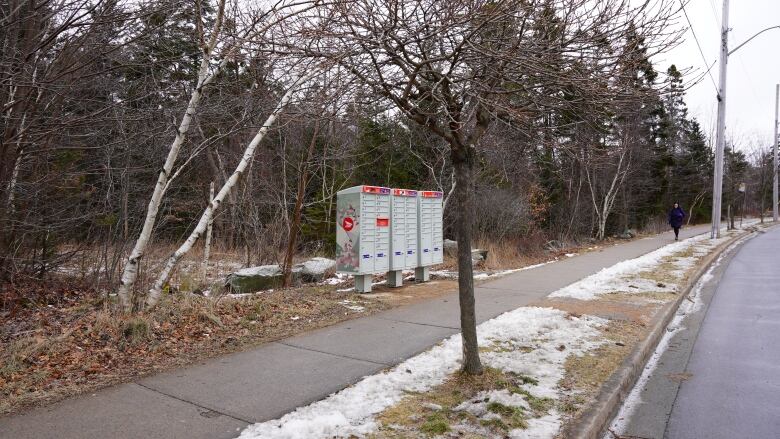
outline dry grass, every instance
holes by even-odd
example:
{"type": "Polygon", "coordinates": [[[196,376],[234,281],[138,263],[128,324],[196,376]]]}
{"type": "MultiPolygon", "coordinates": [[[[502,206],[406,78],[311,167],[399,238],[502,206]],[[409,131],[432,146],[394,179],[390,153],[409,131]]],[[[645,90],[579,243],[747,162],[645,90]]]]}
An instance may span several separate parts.
{"type": "Polygon", "coordinates": [[[487,260],[482,262],[482,268],[489,270],[499,270],[519,268],[539,263],[549,259],[550,255],[544,252],[540,251],[533,252],[525,251],[520,247],[506,242],[501,243],[483,243],[479,248],[487,250],[488,254],[487,260]]]}
{"type": "MultiPolygon", "coordinates": [[[[583,251],[576,244],[572,244],[563,249],[553,252],[543,250],[545,240],[538,238],[523,241],[517,240],[508,240],[497,242],[480,239],[475,241],[474,247],[480,249],[489,251],[487,260],[478,262],[476,268],[480,270],[497,270],[516,269],[552,260],[557,257],[561,257],[566,253],[583,251]]],[[[457,270],[457,261],[455,255],[449,255],[445,252],[444,263],[438,268],[452,270],[457,270]]]]}
{"type": "Polygon", "coordinates": [[[595,398],[603,385],[619,367],[644,335],[645,329],[642,323],[625,320],[614,320],[601,330],[603,335],[609,342],[583,356],[570,356],[565,363],[565,377],[559,384],[561,388],[567,390],[568,395],[559,402],[559,409],[564,415],[564,425],[578,417],[587,406],[587,402],[595,398]]]}
{"type": "Polygon", "coordinates": [[[527,428],[527,419],[544,415],[553,407],[553,400],[535,397],[522,388],[523,384],[535,381],[530,378],[518,374],[506,373],[494,368],[486,368],[482,375],[474,376],[457,372],[440,385],[426,392],[409,394],[399,403],[387,409],[376,417],[382,426],[371,437],[375,439],[430,437],[457,429],[457,437],[482,437],[486,435],[502,437],[511,429],[527,428]],[[489,421],[481,420],[464,411],[454,410],[458,405],[475,397],[478,393],[493,390],[507,390],[513,393],[523,395],[531,407],[527,412],[517,407],[510,407],[496,402],[488,403],[487,410],[497,416],[489,421]]]}
{"type": "Polygon", "coordinates": [[[632,292],[612,292],[600,296],[600,300],[607,300],[615,302],[646,304],[648,301],[661,302],[665,303],[673,300],[677,297],[676,293],[670,292],[642,292],[638,293],[632,292]]]}
{"type": "MultiPolygon", "coordinates": [[[[231,248],[217,242],[212,245],[209,263],[204,268],[203,263],[204,250],[202,245],[196,246],[181,259],[172,273],[169,284],[178,290],[188,292],[215,289],[221,285],[226,275],[243,267],[280,263],[284,255],[272,247],[257,247],[264,250],[263,255],[255,251],[247,253],[245,249],[231,248]]],[[[118,280],[123,261],[130,249],[115,247],[88,247],[72,244],[60,246],[60,253],[72,253],[71,257],[61,266],[55,270],[55,274],[71,278],[88,281],[95,285],[110,290],[118,280]],[[113,261],[109,268],[104,265],[106,260],[113,261]]],[[[157,242],[148,247],[144,256],[144,261],[140,268],[136,285],[139,290],[145,290],[150,286],[169,256],[178,248],[178,244],[157,242]]],[[[294,262],[300,262],[321,254],[311,254],[296,255],[294,262]]]]}
{"type": "Polygon", "coordinates": [[[236,299],[214,299],[188,294],[167,295],[151,313],[128,316],[113,314],[103,296],[89,293],[51,307],[47,302],[25,302],[13,308],[0,330],[0,414],[15,412],[31,406],[43,405],[67,397],[223,354],[242,350],[267,342],[370,313],[389,306],[383,302],[352,294],[335,292],[336,287],[317,286],[277,291],[236,299]],[[364,313],[348,309],[340,301],[349,300],[364,307],[364,313]]]}

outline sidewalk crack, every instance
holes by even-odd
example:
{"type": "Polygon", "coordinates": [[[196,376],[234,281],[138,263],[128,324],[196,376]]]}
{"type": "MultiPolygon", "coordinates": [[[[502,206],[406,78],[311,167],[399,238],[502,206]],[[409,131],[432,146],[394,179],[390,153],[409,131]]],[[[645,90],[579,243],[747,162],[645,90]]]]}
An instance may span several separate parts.
{"type": "Polygon", "coordinates": [[[385,317],[377,316],[373,316],[379,319],[395,322],[411,324],[416,325],[426,326],[445,329],[449,329],[459,331],[461,328],[446,326],[424,323],[396,319],[385,317]]]}
{"type": "MultiPolygon", "coordinates": [[[[238,421],[243,422],[250,425],[256,423],[256,421],[242,418],[238,416],[209,407],[197,403],[162,391],[149,386],[138,382],[132,383],[151,391],[165,396],[194,406],[207,411],[231,418],[238,421]]],[[[205,417],[210,417],[212,416],[205,415],[205,417]]]]}
{"type": "Polygon", "coordinates": [[[341,358],[370,363],[382,366],[390,367],[395,365],[386,363],[373,361],[371,360],[343,355],[325,351],[306,347],[301,346],[281,341],[276,341],[275,343],[294,348],[309,351],[328,355],[341,358]]]}

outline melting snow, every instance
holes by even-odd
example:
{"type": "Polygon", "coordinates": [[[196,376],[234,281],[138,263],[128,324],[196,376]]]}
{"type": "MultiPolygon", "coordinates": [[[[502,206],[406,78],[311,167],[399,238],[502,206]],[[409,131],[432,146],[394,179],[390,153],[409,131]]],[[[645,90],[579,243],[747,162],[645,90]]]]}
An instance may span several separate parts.
{"type": "MultiPolygon", "coordinates": [[[[741,243],[738,241],[731,245],[702,276],[697,282],[688,297],[690,300],[683,301],[675,316],[670,323],[645,367],[642,374],[633,387],[611,424],[611,430],[619,434],[625,434],[629,421],[636,410],[643,403],[641,394],[651,376],[655,371],[661,358],[669,346],[672,339],[677,333],[685,328],[683,324],[688,316],[700,310],[704,305],[700,294],[702,289],[713,277],[713,272],[721,263],[726,254],[741,243]]],[[[615,437],[608,432],[603,439],[611,439],[615,437]]]]}
{"type": "Polygon", "coordinates": [[[365,307],[358,305],[357,302],[350,300],[344,300],[339,302],[339,304],[352,311],[359,312],[363,312],[365,309],[365,307]]]}
{"type": "MultiPolygon", "coordinates": [[[[458,369],[461,356],[461,337],[458,333],[425,352],[409,359],[388,371],[371,376],[322,400],[300,408],[278,419],[251,425],[242,432],[240,439],[283,439],[302,438],[364,437],[380,426],[374,417],[403,399],[407,392],[425,392],[438,385],[458,369]]],[[[557,384],[565,374],[564,363],[568,355],[582,355],[605,342],[598,330],[608,321],[592,316],[573,317],[562,311],[550,308],[524,307],[503,314],[478,326],[479,345],[499,348],[482,353],[483,364],[503,370],[526,375],[537,380],[537,384],[526,383],[522,387],[535,396],[559,399],[565,393],[557,384]]],[[[694,254],[703,254],[728,238],[707,242],[702,235],[669,245],[641,257],[617,264],[556,292],[552,296],[591,299],[604,292],[627,289],[627,275],[647,270],[673,254],[694,247],[694,254]]],[[[513,438],[551,438],[558,434],[561,424],[560,414],[553,410],[541,418],[528,419],[528,428],[512,430],[508,435],[513,438]]],[[[500,390],[482,395],[489,400],[522,407],[528,403],[520,397],[500,390]]],[[[483,413],[480,403],[466,402],[457,408],[475,413],[483,413]]],[[[694,262],[687,257],[679,258],[675,267],[680,270],[694,262]]],[[[499,272],[503,275],[544,265],[538,265],[499,272]]],[[[688,310],[674,320],[671,327],[677,327],[688,310]]],[[[637,289],[654,288],[643,283],[637,289]]],[[[694,310],[698,306],[695,302],[687,307],[694,310]]],[[[431,272],[438,275],[452,272],[431,272]]]]}
{"type": "Polygon", "coordinates": [[[707,235],[699,235],[694,237],[667,245],[659,249],[634,259],[623,261],[602,270],[580,281],[552,293],[549,297],[568,297],[583,300],[592,300],[603,294],[614,292],[663,292],[676,291],[678,287],[676,283],[685,272],[696,263],[700,257],[732,237],[728,235],[712,241],[707,235]],[[635,276],[638,273],[654,269],[663,260],[676,254],[691,249],[696,257],[682,257],[672,258],[671,262],[674,267],[670,274],[669,282],[657,282],[635,276]]]}
{"type": "MultiPolygon", "coordinates": [[[[441,383],[458,369],[461,356],[461,338],[459,334],[447,339],[427,352],[411,358],[386,372],[367,377],[355,385],[305,407],[301,407],[279,419],[252,425],[242,432],[241,439],[323,438],[356,436],[363,437],[379,427],[374,416],[397,403],[409,392],[424,392],[441,383]]],[[[607,321],[594,317],[568,317],[566,312],[549,308],[525,307],[503,314],[478,326],[478,334],[481,347],[499,343],[534,347],[532,351],[503,349],[484,353],[482,357],[485,365],[530,376],[538,380],[538,385],[524,384],[525,389],[539,397],[559,397],[557,383],[564,375],[564,361],[569,354],[579,355],[601,344],[598,328],[607,321]],[[567,346],[563,352],[557,348],[562,345],[567,346]]],[[[551,437],[560,428],[560,417],[554,412],[544,417],[529,422],[529,429],[512,431],[511,437],[551,437]]],[[[490,398],[506,402],[525,404],[500,392],[491,392],[490,398]]]]}

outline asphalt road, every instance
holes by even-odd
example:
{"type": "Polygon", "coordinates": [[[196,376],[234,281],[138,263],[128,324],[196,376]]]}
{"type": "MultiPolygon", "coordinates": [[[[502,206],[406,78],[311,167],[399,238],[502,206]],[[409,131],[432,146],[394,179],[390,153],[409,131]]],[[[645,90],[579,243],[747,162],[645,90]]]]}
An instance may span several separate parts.
{"type": "Polygon", "coordinates": [[[776,227],[751,239],[725,257],[712,273],[712,278],[701,286],[700,298],[704,301],[686,316],[670,340],[666,349],[655,357],[652,373],[648,373],[613,424],[611,429],[623,437],[650,439],[707,439],[780,438],[780,260],[780,228],[776,227]]]}

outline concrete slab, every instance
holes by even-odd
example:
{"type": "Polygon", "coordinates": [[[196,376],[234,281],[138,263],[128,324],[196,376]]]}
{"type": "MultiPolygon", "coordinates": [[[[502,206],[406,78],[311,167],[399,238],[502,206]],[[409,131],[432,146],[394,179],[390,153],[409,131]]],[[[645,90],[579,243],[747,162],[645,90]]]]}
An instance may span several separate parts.
{"type": "Polygon", "coordinates": [[[248,423],[183,401],[171,398],[136,384],[128,384],[107,389],[92,395],[70,399],[48,407],[31,411],[23,415],[0,419],[0,437],[10,439],[103,439],[107,438],[140,439],[189,439],[193,437],[234,438],[248,423]]]}
{"type": "Polygon", "coordinates": [[[615,258],[603,258],[589,254],[583,256],[560,261],[545,265],[532,270],[526,270],[491,281],[479,284],[480,288],[513,291],[520,289],[528,291],[544,291],[550,293],[566,286],[592,274],[611,264],[602,261],[611,261],[615,258]]]}
{"type": "Polygon", "coordinates": [[[249,421],[256,422],[275,418],[298,407],[320,399],[357,381],[364,376],[377,372],[383,365],[292,347],[277,343],[271,343],[252,350],[210,360],[201,365],[158,375],[141,380],[140,384],[169,395],[249,421]]]}
{"type": "MultiPolygon", "coordinates": [[[[378,314],[377,317],[387,320],[451,328],[459,331],[460,325],[458,294],[454,293],[446,296],[411,305],[398,308],[378,314]]],[[[546,296],[549,292],[541,291],[509,291],[484,288],[480,286],[475,289],[475,301],[477,322],[482,322],[508,311],[533,302],[546,296]]]]}
{"type": "Polygon", "coordinates": [[[443,339],[460,331],[456,329],[397,321],[372,316],[345,322],[284,340],[285,345],[293,346],[388,365],[394,365],[429,348],[443,339]]]}

